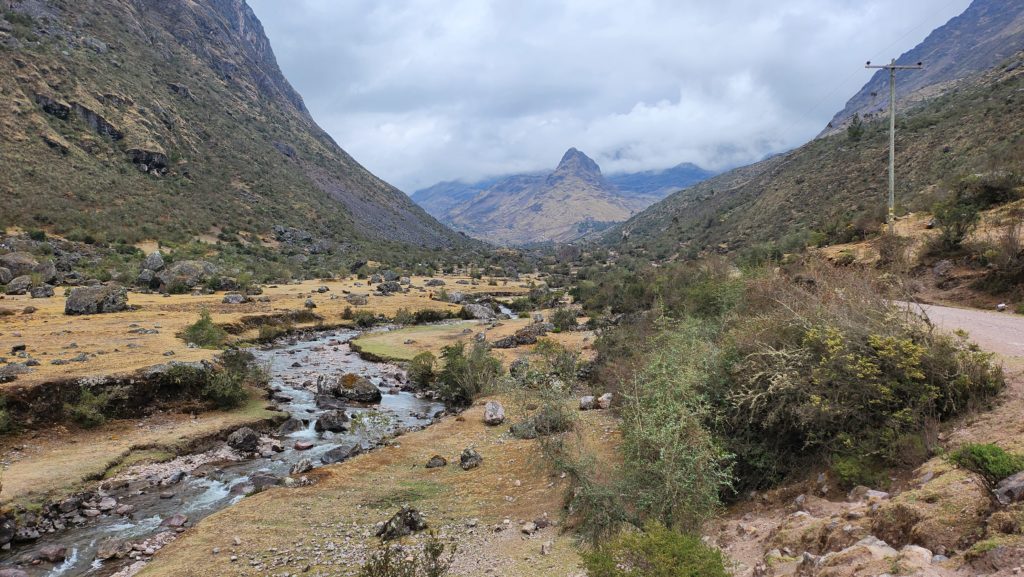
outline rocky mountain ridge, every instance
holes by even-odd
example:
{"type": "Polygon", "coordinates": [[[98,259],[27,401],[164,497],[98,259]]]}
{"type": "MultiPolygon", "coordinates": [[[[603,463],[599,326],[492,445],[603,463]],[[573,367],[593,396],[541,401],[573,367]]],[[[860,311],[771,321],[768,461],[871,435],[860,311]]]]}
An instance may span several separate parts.
{"type": "Polygon", "coordinates": [[[0,101],[0,191],[5,200],[0,227],[39,228],[77,240],[86,238],[130,244],[148,240],[180,244],[201,239],[276,250],[275,226],[304,230],[328,251],[372,255],[408,249],[464,249],[473,243],[441,225],[396,188],[374,176],[337,145],[313,120],[299,95],[282,75],[260,22],[244,0],[3,0],[0,4],[0,101]]]}
{"type": "Polygon", "coordinates": [[[502,244],[524,244],[549,241],[564,242],[571,241],[625,219],[674,191],[715,174],[687,162],[668,169],[605,176],[595,161],[575,148],[569,148],[554,171],[527,173],[490,178],[471,183],[448,181],[414,192],[412,198],[438,219],[474,237],[502,244]]]}

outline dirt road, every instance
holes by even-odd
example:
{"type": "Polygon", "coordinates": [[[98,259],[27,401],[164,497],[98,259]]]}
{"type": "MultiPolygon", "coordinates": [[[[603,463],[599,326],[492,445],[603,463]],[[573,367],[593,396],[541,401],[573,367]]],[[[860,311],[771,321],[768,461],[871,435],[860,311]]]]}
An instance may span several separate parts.
{"type": "Polygon", "coordinates": [[[1011,313],[954,308],[934,305],[911,305],[916,309],[922,310],[933,323],[943,329],[951,331],[961,329],[968,332],[972,340],[985,350],[996,353],[1005,360],[1008,365],[1024,368],[1024,316],[1011,313]]]}

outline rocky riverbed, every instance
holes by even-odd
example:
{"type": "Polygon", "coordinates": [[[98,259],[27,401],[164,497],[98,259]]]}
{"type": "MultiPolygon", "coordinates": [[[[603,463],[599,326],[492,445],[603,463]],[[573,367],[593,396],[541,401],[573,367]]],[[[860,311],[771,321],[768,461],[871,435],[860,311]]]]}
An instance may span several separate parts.
{"type": "Polygon", "coordinates": [[[445,406],[409,389],[404,370],[394,365],[364,361],[349,348],[348,341],[359,334],[354,331],[326,331],[291,337],[253,352],[271,373],[272,403],[292,417],[277,430],[267,431],[240,430],[208,450],[160,463],[130,466],[85,492],[21,516],[14,545],[0,560],[0,576],[111,575],[133,564],[145,561],[175,536],[200,519],[251,494],[275,486],[299,486],[313,482],[307,474],[315,467],[340,461],[381,444],[396,435],[429,425],[445,406]]]}

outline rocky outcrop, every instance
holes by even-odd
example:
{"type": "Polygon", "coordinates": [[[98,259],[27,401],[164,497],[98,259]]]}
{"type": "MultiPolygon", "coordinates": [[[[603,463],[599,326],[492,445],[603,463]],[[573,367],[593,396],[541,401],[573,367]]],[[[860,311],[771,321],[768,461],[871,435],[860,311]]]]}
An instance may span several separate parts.
{"type": "Polygon", "coordinates": [[[227,439],[227,443],[231,448],[244,453],[253,453],[258,449],[260,438],[259,433],[248,427],[243,427],[233,432],[227,439]]]}
{"type": "Polygon", "coordinates": [[[127,289],[117,285],[97,285],[99,286],[76,287],[71,289],[65,304],[65,315],[79,315],[118,312],[128,309],[127,289]]]}
{"type": "Polygon", "coordinates": [[[198,260],[185,260],[174,263],[156,275],[161,290],[168,292],[183,292],[194,288],[206,282],[214,277],[218,271],[216,266],[206,261],[198,260]]]}
{"type": "Polygon", "coordinates": [[[329,410],[322,413],[317,420],[314,428],[318,432],[331,432],[335,433],[347,431],[349,427],[349,418],[344,410],[329,410]]]}
{"type": "Polygon", "coordinates": [[[394,515],[377,530],[376,535],[384,541],[394,540],[429,528],[423,517],[416,509],[406,506],[394,515]]]}
{"type": "Polygon", "coordinates": [[[160,151],[150,150],[139,148],[132,148],[125,151],[129,159],[140,171],[158,175],[166,175],[169,169],[167,155],[160,151]]]}

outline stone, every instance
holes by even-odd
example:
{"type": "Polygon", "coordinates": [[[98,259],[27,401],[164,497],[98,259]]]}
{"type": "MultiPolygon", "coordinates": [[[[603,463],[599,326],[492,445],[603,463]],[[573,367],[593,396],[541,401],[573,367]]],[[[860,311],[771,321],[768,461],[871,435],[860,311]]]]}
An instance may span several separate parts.
{"type": "Polygon", "coordinates": [[[445,286],[446,282],[440,279],[429,279],[424,282],[425,286],[430,287],[445,286]]]}
{"type": "Polygon", "coordinates": [[[553,541],[549,540],[541,544],[540,554],[545,556],[550,554],[552,550],[554,545],[553,541]]]}
{"type": "Polygon", "coordinates": [[[427,529],[428,526],[422,515],[415,509],[405,505],[376,531],[376,536],[381,538],[382,542],[396,539],[427,529]]]}
{"type": "Polygon", "coordinates": [[[316,304],[311,298],[307,298],[304,303],[304,307],[308,309],[312,309],[317,308],[316,304]]]}
{"type": "Polygon", "coordinates": [[[429,469],[434,468],[439,468],[447,466],[448,462],[445,458],[439,455],[433,455],[428,461],[425,466],[425,467],[429,469]]]}
{"type": "Polygon", "coordinates": [[[349,294],[344,297],[347,302],[352,305],[359,306],[366,305],[368,302],[368,296],[364,294],[349,294]]]}
{"type": "Polygon", "coordinates": [[[0,266],[6,268],[13,277],[26,276],[33,273],[40,263],[30,253],[15,251],[0,256],[0,266]]]}
{"type": "Polygon", "coordinates": [[[382,395],[379,389],[366,377],[352,373],[346,373],[334,380],[322,379],[317,383],[317,391],[316,398],[317,404],[323,408],[339,408],[335,406],[326,406],[321,404],[322,400],[336,399],[361,403],[377,403],[381,401],[382,395]]]}
{"type": "Polygon", "coordinates": [[[157,278],[161,290],[168,292],[184,292],[195,288],[210,279],[217,274],[218,270],[216,266],[206,261],[198,260],[184,260],[172,264],[157,274],[157,278]]]}
{"type": "Polygon", "coordinates": [[[160,251],[154,251],[145,257],[141,265],[143,270],[150,270],[156,272],[162,271],[165,266],[165,262],[160,251]]]}
{"type": "Polygon", "coordinates": [[[463,306],[464,315],[474,319],[483,320],[487,320],[494,319],[496,315],[494,311],[490,306],[483,304],[477,304],[468,304],[463,306]]]}
{"type": "Polygon", "coordinates": [[[579,410],[594,410],[597,406],[596,398],[591,395],[587,395],[580,398],[579,405],[579,410]]]}
{"type": "Polygon", "coordinates": [[[318,432],[325,432],[325,431],[337,433],[347,431],[349,419],[348,415],[342,410],[329,410],[321,414],[313,428],[318,432]]]}
{"type": "Polygon", "coordinates": [[[520,529],[523,534],[528,535],[533,535],[538,529],[537,525],[532,522],[527,522],[522,525],[520,529]]]}
{"type": "Polygon", "coordinates": [[[995,495],[999,502],[1005,506],[1024,500],[1024,471],[1015,474],[999,482],[996,486],[994,490],[995,495]]]}
{"type": "Polygon", "coordinates": [[[293,418],[289,418],[280,425],[278,429],[278,435],[286,435],[306,429],[306,423],[299,419],[293,418]]]}
{"type": "Polygon", "coordinates": [[[105,512],[114,510],[117,506],[117,500],[112,497],[108,496],[101,499],[97,506],[100,511],[105,512]]]}
{"type": "Polygon", "coordinates": [[[313,448],[314,444],[308,441],[296,441],[293,446],[295,450],[299,451],[303,451],[308,450],[313,448]]]}
{"type": "Polygon", "coordinates": [[[303,458],[296,462],[292,467],[289,473],[293,475],[298,475],[306,473],[313,469],[313,464],[311,460],[307,458],[303,458]]]}
{"type": "Polygon", "coordinates": [[[5,285],[11,281],[14,277],[13,273],[9,269],[5,267],[0,267],[0,283],[5,285]]]}
{"type": "Polygon", "coordinates": [[[603,394],[597,398],[597,406],[599,409],[606,410],[610,408],[612,403],[613,396],[611,392],[603,394]]]}
{"type": "Polygon", "coordinates": [[[116,285],[99,285],[72,288],[65,304],[65,315],[97,314],[123,311],[128,308],[127,290],[123,287],[116,285]]]}
{"type": "Polygon", "coordinates": [[[535,439],[539,436],[534,421],[531,419],[519,423],[513,424],[510,428],[510,433],[515,439],[530,440],[535,439]]]}
{"type": "Polygon", "coordinates": [[[260,437],[255,431],[248,427],[242,427],[231,433],[227,440],[227,444],[232,448],[239,451],[247,453],[251,453],[256,451],[259,445],[260,437]]]}
{"type": "Polygon", "coordinates": [[[6,294],[11,295],[23,295],[27,293],[32,286],[32,278],[27,275],[23,275],[14,278],[7,283],[6,290],[6,294]]]}
{"type": "Polygon", "coordinates": [[[35,299],[40,298],[50,298],[54,296],[54,287],[48,284],[43,284],[38,286],[37,286],[30,289],[30,294],[31,298],[35,299]]]}
{"type": "Polygon", "coordinates": [[[168,527],[175,528],[183,527],[188,521],[188,517],[183,514],[179,513],[171,516],[163,520],[160,525],[168,527]]]}
{"type": "Polygon", "coordinates": [[[321,462],[327,465],[344,461],[362,453],[362,448],[357,444],[345,444],[331,449],[322,455],[321,462]]]}
{"type": "Polygon", "coordinates": [[[49,544],[51,545],[46,545],[39,549],[38,558],[53,563],[62,563],[66,558],[67,550],[64,546],[56,544],[49,544]]]}
{"type": "Polygon", "coordinates": [[[240,304],[244,304],[249,300],[246,296],[239,293],[228,293],[222,298],[222,303],[235,305],[240,304]]]}
{"type": "Polygon", "coordinates": [[[526,376],[530,368],[530,364],[528,359],[524,357],[515,360],[510,364],[509,369],[510,376],[514,378],[520,378],[526,376]]]}
{"type": "Polygon", "coordinates": [[[0,570],[0,577],[29,577],[28,573],[20,569],[14,568],[4,568],[0,570]]]}
{"type": "Polygon", "coordinates": [[[468,470],[476,468],[482,464],[483,460],[482,456],[472,447],[464,449],[460,457],[460,465],[463,470],[468,470]]]}
{"type": "Polygon", "coordinates": [[[505,420],[505,411],[503,405],[497,401],[488,401],[485,406],[483,421],[487,426],[496,426],[502,424],[505,420]]]}

